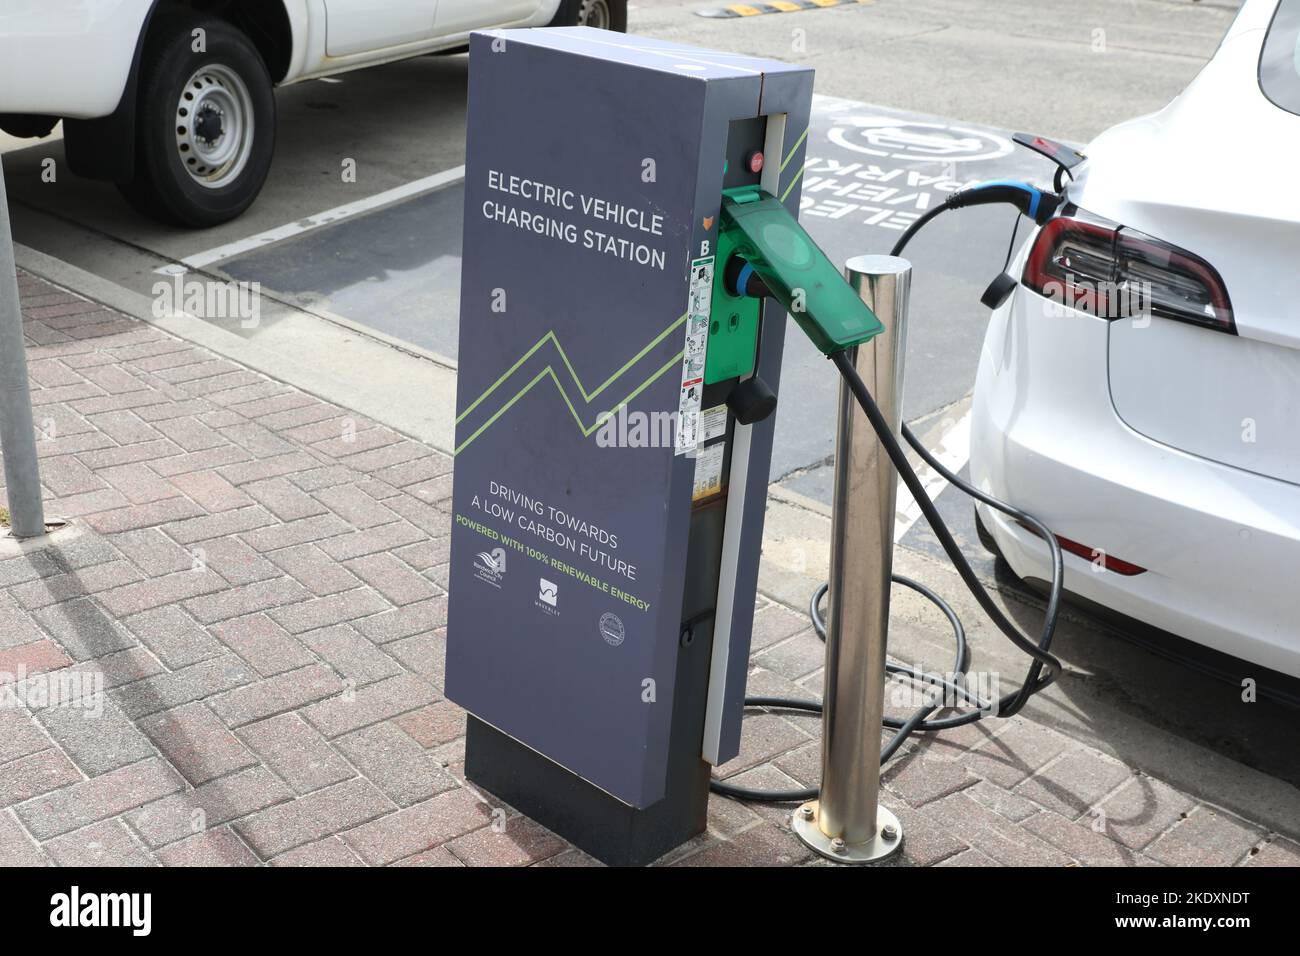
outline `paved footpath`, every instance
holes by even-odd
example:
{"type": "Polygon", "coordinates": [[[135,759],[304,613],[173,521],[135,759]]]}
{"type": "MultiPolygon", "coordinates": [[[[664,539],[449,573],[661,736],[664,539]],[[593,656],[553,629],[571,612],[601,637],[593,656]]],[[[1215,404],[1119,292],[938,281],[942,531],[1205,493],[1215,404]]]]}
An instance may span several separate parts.
{"type": "MultiPolygon", "coordinates": [[[[0,679],[6,690],[0,720],[0,865],[590,864],[583,853],[465,784],[462,771],[464,713],[442,697],[452,460],[421,443],[28,275],[20,275],[48,514],[73,520],[45,549],[0,551],[0,679]],[[56,690],[100,681],[102,697],[69,700],[56,690]]],[[[886,772],[887,798],[906,826],[904,865],[1047,864],[1297,864],[1300,845],[1207,805],[1047,728],[1016,718],[916,742],[886,772]]],[[[687,866],[814,863],[787,827],[789,807],[750,806],[714,797],[709,832],[665,861],[687,866]]],[[[822,650],[801,613],[760,597],[750,692],[807,696],[819,688],[822,650]]],[[[722,771],[751,787],[809,785],[818,775],[817,722],[764,712],[747,720],[743,754],[722,771]]]]}

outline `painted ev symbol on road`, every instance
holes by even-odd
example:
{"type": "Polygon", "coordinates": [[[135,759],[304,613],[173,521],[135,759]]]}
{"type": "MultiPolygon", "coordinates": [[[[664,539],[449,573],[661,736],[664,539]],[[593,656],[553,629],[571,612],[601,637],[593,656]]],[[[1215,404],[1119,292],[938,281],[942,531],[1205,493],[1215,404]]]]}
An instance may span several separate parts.
{"type": "Polygon", "coordinates": [[[1010,141],[991,132],[937,123],[903,120],[887,116],[859,115],[839,117],[828,135],[831,141],[848,150],[884,158],[904,160],[934,160],[953,162],[996,159],[1011,154],[1014,148],[1010,141]]]}

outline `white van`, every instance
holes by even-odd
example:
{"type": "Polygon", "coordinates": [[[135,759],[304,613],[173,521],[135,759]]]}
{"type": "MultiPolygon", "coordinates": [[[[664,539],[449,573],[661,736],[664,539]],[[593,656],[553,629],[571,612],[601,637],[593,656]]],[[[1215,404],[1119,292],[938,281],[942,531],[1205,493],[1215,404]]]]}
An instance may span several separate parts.
{"type": "Polygon", "coordinates": [[[465,49],[469,32],[479,28],[581,25],[626,31],[627,0],[5,0],[0,5],[0,130],[21,137],[45,136],[61,119],[68,163],[73,173],[114,182],[134,208],[163,221],[194,227],[214,226],[240,215],[255,199],[269,171],[275,139],[274,87],[410,57],[465,49]]]}

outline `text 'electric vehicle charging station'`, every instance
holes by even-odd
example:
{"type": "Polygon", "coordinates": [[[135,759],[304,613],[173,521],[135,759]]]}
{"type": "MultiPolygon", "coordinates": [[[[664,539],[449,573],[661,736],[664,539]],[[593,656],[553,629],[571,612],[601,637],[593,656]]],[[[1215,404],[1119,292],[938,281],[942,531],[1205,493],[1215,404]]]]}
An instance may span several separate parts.
{"type": "MultiPolygon", "coordinates": [[[[938,678],[975,711],[930,720],[932,706],[899,723],[884,760],[909,733],[1013,714],[1060,672],[1049,649],[1060,591],[1059,547],[1042,523],[977,491],[934,461],[904,426],[901,432],[928,463],[961,489],[1041,530],[1057,565],[1044,631],[1037,642],[1021,634],[984,591],[912,470],[898,440],[897,394],[874,400],[859,371],[858,349],[884,330],[865,289],[849,285],[795,220],[812,92],[812,71],[783,63],[577,28],[478,33],[472,37],[446,694],[467,710],[466,777],[606,863],[647,863],[704,830],[711,768],[736,756],[739,745],[786,312],[842,375],[841,437],[870,426],[883,454],[844,456],[898,469],[965,582],[1000,629],[1034,660],[1020,690],[991,702],[938,678]]],[[[884,553],[872,579],[842,583],[883,592],[864,628],[870,652],[840,655],[840,620],[828,636],[826,759],[865,751],[873,766],[850,769],[794,822],[805,842],[824,855],[864,863],[897,852],[902,833],[890,814],[877,812],[880,703],[885,670],[934,682],[927,674],[884,662],[892,517],[871,544],[884,553]],[[864,669],[835,680],[841,656],[864,669]]],[[[1048,195],[1024,184],[997,183],[956,194],[940,208],[1005,201],[1032,215],[1054,208],[1048,195]]],[[[970,665],[961,623],[933,592],[897,577],[940,605],[954,624],[959,678],[970,665]]],[[[858,490],[893,487],[837,467],[836,501],[858,490]]],[[[900,368],[873,385],[901,391],[901,352],[862,358],[900,368]]],[[[806,799],[814,794],[762,794],[714,783],[715,789],[745,798],[806,799]]],[[[752,698],[749,702],[821,711],[816,702],[752,698]]],[[[851,549],[845,517],[837,505],[837,550],[851,549]]],[[[900,311],[889,346],[897,351],[903,332],[900,311]]]]}

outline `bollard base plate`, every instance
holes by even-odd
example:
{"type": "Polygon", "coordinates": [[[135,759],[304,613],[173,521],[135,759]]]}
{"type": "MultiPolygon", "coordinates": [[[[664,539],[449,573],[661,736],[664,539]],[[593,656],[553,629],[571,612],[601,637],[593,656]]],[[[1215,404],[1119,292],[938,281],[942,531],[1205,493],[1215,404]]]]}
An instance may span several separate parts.
{"type": "Polygon", "coordinates": [[[818,823],[819,802],[813,801],[802,806],[793,815],[792,828],[803,843],[821,856],[839,863],[857,865],[879,863],[893,856],[902,848],[903,832],[901,823],[895,815],[883,806],[877,806],[877,834],[873,839],[861,844],[838,844],[820,830],[818,823]],[[884,831],[892,827],[893,837],[888,839],[884,831]]]}

